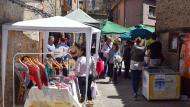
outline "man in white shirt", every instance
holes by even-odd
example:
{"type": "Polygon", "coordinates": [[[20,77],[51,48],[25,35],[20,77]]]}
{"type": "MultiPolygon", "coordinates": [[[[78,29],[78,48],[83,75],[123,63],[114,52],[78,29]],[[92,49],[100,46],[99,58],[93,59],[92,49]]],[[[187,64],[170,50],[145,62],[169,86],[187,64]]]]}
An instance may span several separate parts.
{"type": "Polygon", "coordinates": [[[101,51],[102,52],[104,57],[107,59],[108,57],[109,51],[111,50],[113,43],[111,39],[111,37],[107,37],[107,39],[105,43],[103,45],[101,51]]]}
{"type": "Polygon", "coordinates": [[[55,45],[54,44],[55,40],[54,36],[50,36],[49,38],[48,45],[48,52],[54,52],[55,50],[55,45]]]}
{"type": "MultiPolygon", "coordinates": [[[[105,67],[104,71],[105,76],[106,75],[107,67],[107,60],[109,56],[109,53],[112,47],[113,43],[111,37],[107,37],[106,40],[106,41],[103,45],[101,51],[103,54],[103,60],[105,65],[104,69],[105,67]]],[[[105,78],[104,76],[103,78],[105,78]]]]}

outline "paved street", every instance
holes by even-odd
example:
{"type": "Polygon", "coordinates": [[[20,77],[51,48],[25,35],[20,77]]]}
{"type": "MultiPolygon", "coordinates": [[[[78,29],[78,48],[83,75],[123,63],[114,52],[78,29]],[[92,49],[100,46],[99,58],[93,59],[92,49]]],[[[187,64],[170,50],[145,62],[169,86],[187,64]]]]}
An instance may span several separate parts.
{"type": "Polygon", "coordinates": [[[131,93],[131,86],[130,82],[132,82],[128,79],[124,79],[123,77],[120,77],[119,82],[119,83],[115,85],[113,84],[107,84],[108,80],[109,79],[102,79],[97,81],[98,86],[99,94],[94,102],[95,102],[94,107],[190,107],[190,102],[184,101],[147,101],[144,97],[140,96],[138,100],[139,101],[134,101],[134,100],[131,93]]]}

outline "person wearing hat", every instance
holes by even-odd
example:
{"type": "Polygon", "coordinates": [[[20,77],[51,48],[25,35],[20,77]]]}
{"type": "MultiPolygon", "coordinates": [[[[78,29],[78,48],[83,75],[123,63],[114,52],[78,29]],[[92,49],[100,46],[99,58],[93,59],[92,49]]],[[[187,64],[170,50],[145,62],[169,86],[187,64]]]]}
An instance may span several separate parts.
{"type": "Polygon", "coordinates": [[[145,53],[145,47],[141,45],[142,43],[140,38],[137,38],[135,41],[135,43],[131,50],[131,60],[130,65],[131,75],[132,83],[133,95],[136,101],[138,95],[138,91],[140,83],[141,77],[143,66],[144,59],[145,53]]]}
{"type": "Polygon", "coordinates": [[[75,45],[71,46],[68,50],[68,52],[72,57],[73,59],[77,60],[77,59],[79,55],[79,51],[80,53],[79,47],[75,45]]]}

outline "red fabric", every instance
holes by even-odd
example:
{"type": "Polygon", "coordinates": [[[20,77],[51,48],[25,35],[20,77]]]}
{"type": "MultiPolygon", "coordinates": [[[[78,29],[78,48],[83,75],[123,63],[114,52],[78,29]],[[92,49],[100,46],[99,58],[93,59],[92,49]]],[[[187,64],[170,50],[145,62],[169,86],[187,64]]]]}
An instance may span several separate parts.
{"type": "Polygon", "coordinates": [[[26,72],[21,72],[21,75],[24,80],[26,76],[26,72]]]}
{"type": "Polygon", "coordinates": [[[98,76],[100,76],[104,75],[104,61],[99,58],[96,65],[96,69],[98,76]]]}
{"type": "Polygon", "coordinates": [[[40,72],[42,84],[45,84],[43,85],[48,86],[48,80],[45,69],[42,65],[38,65],[39,69],[40,67],[40,72]]]}
{"type": "Polygon", "coordinates": [[[39,74],[39,72],[36,66],[35,68],[35,65],[32,65],[26,64],[29,70],[30,78],[30,80],[34,81],[40,90],[41,88],[42,90],[42,84],[40,78],[38,74],[39,74]]]}

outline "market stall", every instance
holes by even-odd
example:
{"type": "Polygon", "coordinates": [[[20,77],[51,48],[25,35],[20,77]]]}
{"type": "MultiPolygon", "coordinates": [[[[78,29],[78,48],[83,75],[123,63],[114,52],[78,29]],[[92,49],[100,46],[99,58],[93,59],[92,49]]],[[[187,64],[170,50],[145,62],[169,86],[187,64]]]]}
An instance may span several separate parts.
{"type": "MultiPolygon", "coordinates": [[[[14,23],[3,24],[2,29],[2,57],[1,61],[2,73],[2,89],[3,103],[3,107],[6,105],[4,105],[5,99],[5,87],[6,69],[6,59],[7,53],[8,39],[8,31],[14,30],[15,31],[34,31],[43,32],[44,36],[44,53],[48,52],[46,51],[47,47],[49,32],[54,32],[77,33],[85,33],[86,37],[86,47],[87,63],[87,67],[86,71],[88,72],[89,65],[88,64],[90,55],[91,43],[92,35],[93,33],[97,33],[97,38],[101,38],[100,37],[100,31],[97,29],[80,23],[69,19],[64,17],[59,16],[55,16],[55,17],[46,18],[33,20],[25,21],[18,22],[14,23]]],[[[13,88],[13,106],[15,106],[14,91],[14,85],[13,88]]],[[[14,71],[13,73],[13,82],[14,80],[14,71]]],[[[97,45],[97,48],[99,44],[97,43],[96,47],[97,45]]],[[[96,43],[97,41],[98,42],[99,39],[97,39],[96,43]]],[[[85,79],[88,80],[88,77],[85,79]]],[[[97,49],[98,51],[98,48],[97,49]]],[[[14,70],[14,67],[13,68],[14,70]]]]}
{"type": "Polygon", "coordinates": [[[117,24],[113,22],[106,20],[104,21],[103,21],[100,27],[103,34],[123,34],[129,32],[129,29],[128,29],[123,26],[117,24]]]}
{"type": "Polygon", "coordinates": [[[98,27],[100,26],[98,25],[99,23],[100,22],[90,16],[82,10],[81,9],[77,9],[73,11],[65,16],[64,17],[77,21],[87,25],[98,27]]]}

